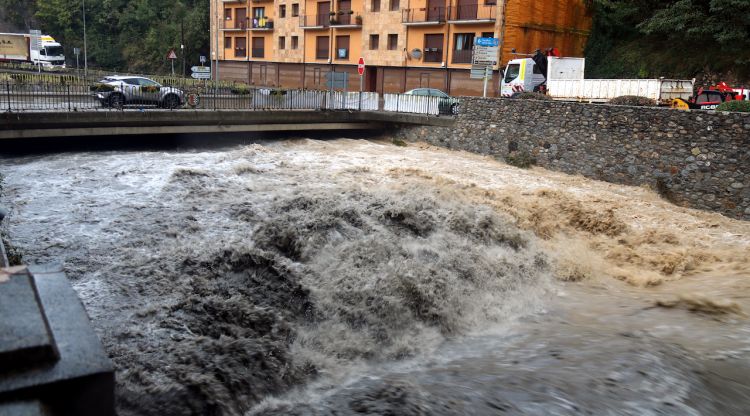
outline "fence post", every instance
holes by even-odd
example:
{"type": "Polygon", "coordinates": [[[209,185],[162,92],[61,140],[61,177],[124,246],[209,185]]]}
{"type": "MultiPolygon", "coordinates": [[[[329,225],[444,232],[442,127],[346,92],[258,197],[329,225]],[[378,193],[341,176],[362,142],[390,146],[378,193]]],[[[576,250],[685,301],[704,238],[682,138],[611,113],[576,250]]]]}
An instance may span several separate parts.
{"type": "Polygon", "coordinates": [[[6,92],[8,104],[8,110],[10,113],[11,109],[11,105],[10,88],[10,82],[8,81],[6,81],[6,92]]]}
{"type": "Polygon", "coordinates": [[[67,97],[68,111],[71,111],[71,102],[70,89],[70,85],[68,84],[66,84],[67,97]]]}

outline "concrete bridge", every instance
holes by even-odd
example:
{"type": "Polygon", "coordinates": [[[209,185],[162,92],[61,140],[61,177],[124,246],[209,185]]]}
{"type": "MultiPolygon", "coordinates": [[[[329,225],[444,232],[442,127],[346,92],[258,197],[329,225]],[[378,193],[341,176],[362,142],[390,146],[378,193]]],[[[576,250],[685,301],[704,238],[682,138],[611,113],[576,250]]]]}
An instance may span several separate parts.
{"type": "Polygon", "coordinates": [[[0,140],[97,136],[178,134],[201,133],[223,133],[285,131],[366,130],[391,128],[401,125],[422,125],[448,127],[454,125],[453,117],[439,117],[414,114],[378,111],[306,110],[278,110],[266,111],[234,110],[125,110],[123,111],[41,112],[32,111],[28,112],[4,113],[0,116],[0,140]]]}

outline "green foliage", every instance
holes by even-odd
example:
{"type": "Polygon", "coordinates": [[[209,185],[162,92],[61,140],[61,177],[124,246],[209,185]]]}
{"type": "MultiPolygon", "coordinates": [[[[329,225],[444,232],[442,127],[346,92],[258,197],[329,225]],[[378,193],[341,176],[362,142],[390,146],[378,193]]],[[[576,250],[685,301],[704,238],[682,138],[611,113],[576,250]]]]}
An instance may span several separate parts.
{"type": "Polygon", "coordinates": [[[407,146],[406,142],[400,139],[394,138],[392,140],[392,144],[399,147],[405,147],[407,146]]]}
{"type": "Polygon", "coordinates": [[[108,84],[96,83],[90,87],[90,91],[95,92],[109,92],[114,91],[114,87],[108,84]]]}
{"type": "Polygon", "coordinates": [[[589,0],[590,5],[594,10],[593,28],[585,51],[587,58],[587,75],[591,77],[670,77],[691,78],[703,74],[730,73],[740,79],[750,79],[750,20],[750,0],[589,0]]]}
{"type": "Polygon", "coordinates": [[[249,86],[245,84],[237,84],[232,86],[230,90],[231,93],[237,95],[246,95],[250,94],[251,90],[249,86]]]}
{"type": "MultiPolygon", "coordinates": [[[[184,36],[186,67],[197,65],[200,55],[207,55],[209,50],[209,4],[208,0],[99,0],[86,2],[87,53],[89,65],[110,70],[146,73],[167,73],[171,71],[170,61],[165,58],[170,49],[175,49],[180,59],[175,63],[176,72],[182,73],[182,57],[180,46],[184,36]]],[[[83,10],[81,0],[40,0],[32,1],[0,0],[0,5],[4,9],[7,3],[19,10],[18,15],[34,16],[24,25],[26,30],[33,26],[52,36],[63,45],[67,56],[72,59],[74,46],[83,49],[83,10]]]]}
{"type": "Polygon", "coordinates": [[[750,112],[750,101],[728,101],[719,105],[716,110],[719,111],[742,112],[750,112]]]}
{"type": "Polygon", "coordinates": [[[638,96],[620,96],[614,98],[609,101],[609,104],[615,105],[634,106],[656,106],[656,102],[650,98],[638,96]]]}

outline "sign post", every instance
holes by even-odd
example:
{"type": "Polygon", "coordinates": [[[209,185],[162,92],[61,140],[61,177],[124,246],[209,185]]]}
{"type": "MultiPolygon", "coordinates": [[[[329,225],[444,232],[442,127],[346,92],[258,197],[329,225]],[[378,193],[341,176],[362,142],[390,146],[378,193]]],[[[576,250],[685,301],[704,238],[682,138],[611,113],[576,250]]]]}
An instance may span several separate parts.
{"type": "Polygon", "coordinates": [[[80,75],[79,64],[79,60],[80,48],[76,47],[74,47],[73,52],[76,58],[76,72],[79,77],[80,75]]]}
{"type": "Polygon", "coordinates": [[[365,62],[363,58],[364,57],[360,57],[358,61],[358,68],[357,66],[359,77],[360,75],[360,82],[359,103],[359,110],[361,111],[362,98],[363,86],[364,82],[365,62]]]}
{"type": "Polygon", "coordinates": [[[483,91],[483,97],[486,98],[488,81],[492,73],[492,67],[497,64],[497,58],[499,42],[498,38],[476,38],[472,58],[472,65],[470,78],[484,80],[483,91]]]}
{"type": "Polygon", "coordinates": [[[37,51],[36,58],[36,63],[38,67],[39,72],[41,72],[41,64],[42,66],[41,60],[39,56],[39,52],[42,48],[41,35],[41,30],[30,30],[30,51],[37,51]]]}
{"type": "Polygon", "coordinates": [[[177,56],[174,49],[170,49],[170,50],[167,55],[167,60],[168,58],[171,62],[171,71],[173,77],[174,75],[174,62],[177,58],[177,56]]]}

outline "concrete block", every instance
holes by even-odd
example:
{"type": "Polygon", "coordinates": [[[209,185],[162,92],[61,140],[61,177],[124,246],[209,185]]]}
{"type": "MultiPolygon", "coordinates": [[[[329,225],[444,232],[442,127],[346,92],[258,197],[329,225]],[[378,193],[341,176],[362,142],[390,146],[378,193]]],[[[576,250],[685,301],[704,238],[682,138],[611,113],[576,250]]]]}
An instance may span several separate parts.
{"type": "Polygon", "coordinates": [[[59,359],[19,371],[0,373],[0,404],[20,400],[39,400],[50,409],[51,415],[62,415],[101,416],[114,415],[114,371],[113,366],[91,326],[84,308],[60,267],[31,266],[29,270],[37,289],[39,303],[46,314],[49,328],[56,343],[59,359]]]}

